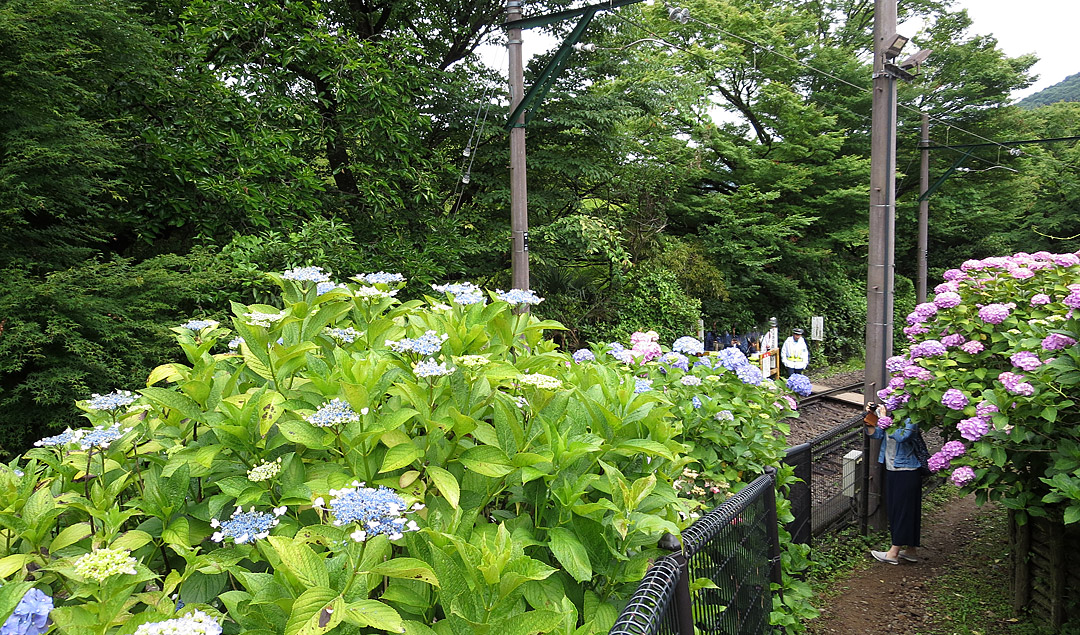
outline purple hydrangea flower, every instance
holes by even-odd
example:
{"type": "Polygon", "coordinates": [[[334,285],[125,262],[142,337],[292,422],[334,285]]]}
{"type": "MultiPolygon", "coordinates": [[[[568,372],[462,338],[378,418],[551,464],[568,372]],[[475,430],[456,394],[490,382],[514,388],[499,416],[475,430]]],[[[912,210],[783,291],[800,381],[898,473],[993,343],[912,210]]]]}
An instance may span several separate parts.
{"type": "Polygon", "coordinates": [[[1030,372],[1042,365],[1042,362],[1036,353],[1029,351],[1020,351],[1010,356],[1010,362],[1015,366],[1030,372]]]}
{"type": "Polygon", "coordinates": [[[928,327],[922,324],[915,324],[910,326],[903,328],[903,331],[910,339],[917,335],[925,334],[930,332],[928,327]]]}
{"type": "Polygon", "coordinates": [[[890,427],[893,423],[893,418],[889,416],[883,416],[878,419],[876,424],[878,428],[883,429],[890,427]]]}
{"type": "Polygon", "coordinates": [[[907,357],[903,356],[892,356],[887,359],[885,363],[886,368],[889,372],[896,373],[903,369],[908,363],[907,357]]]}
{"type": "Polygon", "coordinates": [[[951,281],[949,282],[945,282],[938,285],[934,288],[934,294],[951,293],[957,293],[959,289],[959,282],[951,281]]]}
{"type": "Polygon", "coordinates": [[[999,374],[998,379],[1008,391],[1013,391],[1015,387],[1025,379],[1024,375],[1007,371],[999,374]]]}
{"type": "Polygon", "coordinates": [[[1056,351],[1076,344],[1077,340],[1069,336],[1057,333],[1051,333],[1042,340],[1042,349],[1049,351],[1056,351]]]}
{"type": "Polygon", "coordinates": [[[957,425],[957,428],[960,432],[962,437],[970,441],[976,441],[986,434],[989,429],[989,421],[987,417],[979,416],[961,420],[957,425]]]}
{"type": "Polygon", "coordinates": [[[938,452],[931,455],[928,460],[928,469],[933,472],[937,472],[943,469],[949,465],[951,459],[939,452],[938,452]]]}
{"type": "Polygon", "coordinates": [[[954,440],[946,443],[941,448],[940,453],[949,460],[955,459],[963,455],[966,451],[966,449],[962,442],[954,440]]]}
{"type": "Polygon", "coordinates": [[[964,393],[956,389],[948,389],[944,394],[941,400],[942,404],[951,409],[956,410],[963,410],[970,401],[964,393]]]}
{"type": "Polygon", "coordinates": [[[577,363],[580,364],[586,361],[595,361],[595,356],[591,350],[587,349],[579,349],[573,353],[572,359],[577,363]]]}
{"type": "Polygon", "coordinates": [[[968,466],[962,466],[955,469],[952,474],[951,479],[952,483],[958,487],[962,487],[975,479],[975,474],[972,468],[968,466]]]}
{"type": "Polygon", "coordinates": [[[1048,304],[1052,301],[1049,295],[1040,293],[1033,296],[1030,302],[1031,306],[1040,306],[1048,304]]]}
{"type": "Polygon", "coordinates": [[[950,291],[945,291],[936,295],[932,303],[938,308],[944,309],[958,306],[962,301],[961,296],[957,293],[950,291]]]}
{"type": "Polygon", "coordinates": [[[1033,385],[1027,382],[1022,382],[1015,385],[1015,386],[1010,392],[1019,395],[1029,397],[1035,394],[1035,389],[1033,385]]]}
{"type": "Polygon", "coordinates": [[[980,341],[974,340],[970,340],[959,347],[963,352],[973,355],[980,353],[984,350],[984,345],[980,341]]]}
{"type": "Polygon", "coordinates": [[[972,270],[977,270],[983,268],[983,261],[975,259],[970,259],[961,264],[960,271],[966,272],[972,270]]]}
{"type": "Polygon", "coordinates": [[[893,390],[897,391],[902,390],[905,386],[905,381],[903,377],[894,377],[889,380],[888,387],[893,390]]]}
{"type": "Polygon", "coordinates": [[[976,413],[980,416],[988,416],[999,411],[998,407],[988,401],[981,401],[976,406],[976,413]]]}
{"type": "Polygon", "coordinates": [[[906,393],[902,393],[904,394],[891,396],[883,400],[884,407],[889,411],[894,411],[904,404],[910,396],[906,393]]]}
{"type": "Polygon", "coordinates": [[[1053,261],[1058,265],[1062,267],[1067,267],[1080,264],[1080,260],[1075,254],[1068,253],[1064,254],[1057,254],[1053,256],[1053,261]]]}
{"type": "Polygon", "coordinates": [[[803,397],[811,395],[812,390],[811,381],[806,375],[799,373],[794,373],[787,379],[786,383],[787,387],[795,393],[803,397]]]}
{"type": "Polygon", "coordinates": [[[1023,280],[1031,278],[1035,275],[1031,269],[1024,267],[1010,267],[1009,272],[1012,277],[1019,280],[1023,280]]]}
{"type": "Polygon", "coordinates": [[[1063,303],[1071,308],[1076,309],[1080,308],[1080,291],[1073,290],[1067,297],[1063,299],[1063,303]]]}
{"type": "Polygon", "coordinates": [[[763,377],[760,369],[749,364],[745,364],[735,369],[736,374],[743,383],[757,386],[761,384],[763,377]]]}
{"type": "Polygon", "coordinates": [[[687,356],[677,352],[671,352],[661,355],[660,362],[668,365],[674,368],[678,368],[684,371],[688,371],[689,367],[689,360],[687,356]]]}
{"type": "Polygon", "coordinates": [[[936,314],[939,307],[936,302],[931,302],[918,304],[913,312],[907,316],[907,322],[912,325],[925,322],[936,314]]]}
{"type": "Polygon", "coordinates": [[[942,337],[941,342],[944,345],[948,347],[956,347],[964,344],[967,340],[962,334],[952,333],[942,337]]]}
{"type": "Polygon", "coordinates": [[[979,317],[985,322],[989,324],[999,324],[1005,320],[1009,315],[1011,310],[1008,305],[999,303],[987,304],[979,310],[979,317]]]}
{"type": "Polygon", "coordinates": [[[920,358],[942,356],[946,354],[946,347],[939,340],[928,339],[912,347],[910,353],[911,359],[916,359],[920,358]]]}
{"type": "Polygon", "coordinates": [[[943,275],[944,280],[949,281],[954,281],[966,279],[968,276],[963,270],[959,269],[951,269],[945,271],[943,275]]]}
{"type": "Polygon", "coordinates": [[[876,392],[878,399],[882,400],[886,400],[891,396],[893,391],[889,388],[884,388],[876,392]]]}

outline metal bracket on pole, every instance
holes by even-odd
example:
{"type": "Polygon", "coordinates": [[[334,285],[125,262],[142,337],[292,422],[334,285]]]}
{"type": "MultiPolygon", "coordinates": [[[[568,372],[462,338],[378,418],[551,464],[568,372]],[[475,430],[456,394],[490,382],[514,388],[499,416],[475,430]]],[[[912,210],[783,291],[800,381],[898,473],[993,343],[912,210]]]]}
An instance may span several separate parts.
{"type": "Polygon", "coordinates": [[[579,41],[586,28],[600,7],[592,7],[584,12],[577,25],[542,71],[539,78],[528,91],[510,115],[505,126],[508,130],[515,127],[524,127],[532,120],[539,105],[566,65],[573,46],[579,41]],[[519,123],[520,116],[525,112],[524,122],[519,123]]]}
{"type": "Polygon", "coordinates": [[[921,202],[928,199],[938,187],[942,185],[953,172],[965,161],[967,157],[971,155],[975,148],[970,148],[933,184],[924,192],[919,196],[918,201],[921,202]]]}

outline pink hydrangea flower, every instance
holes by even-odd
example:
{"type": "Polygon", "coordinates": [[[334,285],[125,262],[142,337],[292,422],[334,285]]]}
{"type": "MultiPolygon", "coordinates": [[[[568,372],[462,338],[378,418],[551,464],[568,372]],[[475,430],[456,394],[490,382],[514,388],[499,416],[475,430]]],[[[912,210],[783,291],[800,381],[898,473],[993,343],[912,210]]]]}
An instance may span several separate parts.
{"type": "Polygon", "coordinates": [[[975,355],[982,352],[984,349],[984,345],[980,341],[972,340],[967,342],[960,346],[960,349],[968,354],[975,355]]]}
{"type": "Polygon", "coordinates": [[[941,448],[940,453],[948,459],[951,460],[962,456],[966,451],[966,449],[962,442],[954,440],[946,443],[941,448]]]}
{"type": "Polygon", "coordinates": [[[1005,320],[1009,315],[1011,311],[1009,307],[1005,304],[997,303],[993,303],[982,307],[979,311],[979,317],[985,322],[989,324],[999,324],[1005,320]]]}
{"type": "Polygon", "coordinates": [[[998,407],[988,401],[982,401],[976,405],[976,413],[980,416],[987,416],[1000,411],[998,407]]]}
{"type": "Polygon", "coordinates": [[[970,441],[976,441],[985,435],[989,429],[989,421],[987,417],[976,416],[971,418],[961,420],[957,425],[957,428],[960,432],[962,437],[970,441]]]}
{"type": "Polygon", "coordinates": [[[956,410],[963,410],[969,402],[969,400],[965,394],[959,390],[950,388],[944,394],[941,400],[942,404],[951,409],[956,410]]]}
{"type": "Polygon", "coordinates": [[[955,469],[952,474],[951,479],[952,483],[958,487],[962,487],[975,479],[975,474],[972,468],[968,466],[962,466],[955,469]]]}
{"type": "Polygon", "coordinates": [[[961,264],[961,268],[960,266],[961,271],[965,272],[973,270],[977,270],[982,268],[983,264],[981,260],[974,259],[970,259],[961,264]]]}
{"type": "Polygon", "coordinates": [[[878,419],[877,423],[877,427],[881,429],[885,429],[889,427],[893,424],[893,418],[888,416],[883,416],[878,419]]]}
{"type": "Polygon", "coordinates": [[[957,293],[951,291],[947,291],[942,293],[937,293],[933,301],[933,305],[942,309],[955,307],[962,303],[962,297],[957,293]]]}
{"type": "Polygon", "coordinates": [[[951,293],[957,293],[959,290],[959,283],[956,281],[950,281],[948,282],[941,283],[934,287],[934,294],[951,293]]]}
{"type": "Polygon", "coordinates": [[[1046,294],[1041,293],[1033,296],[1030,302],[1031,306],[1039,306],[1048,304],[1051,302],[1051,298],[1046,294]]]}
{"type": "Polygon", "coordinates": [[[954,347],[962,345],[966,342],[966,338],[962,335],[956,333],[952,333],[941,338],[941,343],[948,347],[954,347]]]}
{"type": "Polygon", "coordinates": [[[1042,340],[1042,349],[1049,351],[1055,351],[1075,345],[1078,342],[1074,338],[1064,335],[1056,333],[1052,333],[1042,340]]]}
{"type": "Polygon", "coordinates": [[[1020,351],[1010,356],[1010,362],[1015,366],[1027,371],[1032,371],[1042,365],[1042,362],[1036,353],[1029,351],[1020,351]]]}
{"type": "Polygon", "coordinates": [[[960,269],[949,269],[944,272],[943,276],[944,280],[951,282],[961,280],[969,278],[968,277],[965,271],[960,269]]]}
{"type": "Polygon", "coordinates": [[[949,465],[951,459],[939,452],[938,452],[931,455],[928,460],[928,468],[933,472],[937,472],[943,469],[949,465]]]}

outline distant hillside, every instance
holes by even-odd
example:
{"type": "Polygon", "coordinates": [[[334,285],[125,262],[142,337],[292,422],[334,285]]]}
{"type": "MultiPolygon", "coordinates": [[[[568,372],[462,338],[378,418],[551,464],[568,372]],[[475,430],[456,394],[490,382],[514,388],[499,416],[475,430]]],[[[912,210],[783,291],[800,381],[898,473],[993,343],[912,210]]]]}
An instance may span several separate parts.
{"type": "Polygon", "coordinates": [[[1080,102],[1080,72],[1068,77],[1062,81],[1039,92],[1028,96],[1017,103],[1021,108],[1030,109],[1059,102],[1080,102]]]}

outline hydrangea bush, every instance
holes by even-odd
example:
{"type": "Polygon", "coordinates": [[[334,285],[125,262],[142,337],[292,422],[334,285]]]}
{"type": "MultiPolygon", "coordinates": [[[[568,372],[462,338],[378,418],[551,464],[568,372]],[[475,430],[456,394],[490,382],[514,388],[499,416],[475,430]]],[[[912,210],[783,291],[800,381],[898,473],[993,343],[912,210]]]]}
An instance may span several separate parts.
{"type": "Polygon", "coordinates": [[[1066,523],[1080,521],[1080,409],[1077,388],[1080,378],[1080,259],[1076,254],[1035,253],[968,261],[945,273],[945,281],[936,287],[933,301],[918,305],[907,318],[910,347],[906,353],[886,360],[892,379],[879,394],[897,424],[910,417],[925,428],[939,426],[948,443],[930,459],[930,469],[947,471],[953,483],[976,491],[980,500],[997,500],[1022,514],[1044,515],[1048,504],[1063,504],[1066,523]]]}
{"type": "MultiPolygon", "coordinates": [[[[272,634],[403,632],[415,634],[489,632],[605,633],[658,552],[658,538],[688,526],[701,500],[684,486],[687,473],[708,475],[710,503],[722,500],[782,457],[776,421],[793,413],[789,395],[733,360],[719,363],[663,349],[654,334],[641,334],[621,360],[600,349],[564,355],[543,334],[562,327],[519,310],[543,300],[531,291],[485,292],[470,284],[434,287],[435,295],[407,301],[396,298],[405,281],[399,274],[363,274],[342,285],[314,267],[270,276],[282,289],[281,306],[234,304],[231,327],[195,319],[173,329],[186,361],[157,367],[142,388],[81,401],[90,426],[48,438],[0,472],[0,578],[0,608],[12,616],[23,593],[33,586],[56,603],[47,613],[58,632],[83,635],[164,632],[272,634]]],[[[798,593],[787,592],[774,621],[790,623],[798,593]]],[[[677,348],[692,354],[698,346],[684,339],[677,348]]],[[[806,555],[793,548],[785,563],[806,555]]]]}

